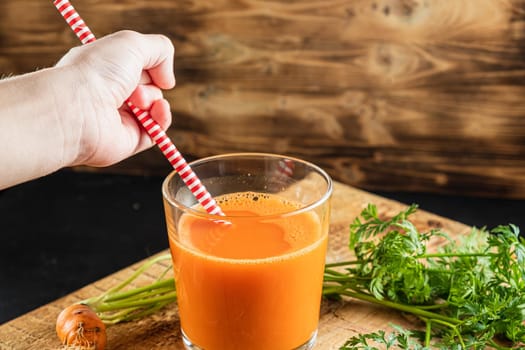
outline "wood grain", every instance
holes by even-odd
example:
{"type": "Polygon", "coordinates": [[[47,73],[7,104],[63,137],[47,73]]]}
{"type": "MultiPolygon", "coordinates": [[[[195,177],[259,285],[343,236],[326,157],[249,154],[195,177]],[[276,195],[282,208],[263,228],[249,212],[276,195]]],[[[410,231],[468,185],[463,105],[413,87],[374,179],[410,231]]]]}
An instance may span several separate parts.
{"type": "MultiPolygon", "coordinates": [[[[364,189],[420,191],[500,197],[525,198],[525,79],[524,40],[525,0],[254,0],[116,1],[85,0],[72,2],[98,37],[120,29],[165,33],[176,45],[176,71],[178,86],[165,94],[171,103],[175,120],[169,134],[183,154],[190,158],[235,151],[260,151],[284,153],[314,161],[329,171],[338,180],[364,189]]],[[[0,74],[17,74],[52,65],[71,47],[79,44],[51,4],[40,0],[4,0],[0,5],[0,74]]],[[[112,167],[111,171],[145,173],[166,173],[170,167],[159,152],[151,151],[112,167]]]]}
{"type": "MultiPolygon", "coordinates": [[[[59,342],[54,332],[54,323],[59,312],[69,304],[97,295],[127,278],[141,263],[141,262],[82,288],[78,291],[0,326],[0,350],[23,350],[30,349],[41,350],[60,349],[59,342]]],[[[338,349],[350,336],[382,329],[389,330],[391,323],[413,327],[419,326],[412,320],[404,317],[396,312],[351,299],[342,301],[324,301],[321,310],[318,339],[315,348],[319,350],[338,349]]],[[[116,325],[108,329],[108,350],[126,350],[183,349],[176,306],[172,304],[155,315],[133,322],[116,325]]],[[[340,261],[350,256],[347,248],[348,226],[368,203],[376,203],[380,214],[386,217],[391,216],[406,208],[404,204],[383,198],[336,182],[333,195],[328,257],[328,261],[340,261]]],[[[470,229],[463,224],[419,210],[411,219],[418,229],[423,230],[439,227],[454,237],[467,233],[470,229]]],[[[142,285],[153,282],[156,276],[164,271],[163,266],[157,266],[155,270],[139,279],[135,284],[142,285]]],[[[435,250],[442,242],[434,241],[429,250],[435,250]]]]}

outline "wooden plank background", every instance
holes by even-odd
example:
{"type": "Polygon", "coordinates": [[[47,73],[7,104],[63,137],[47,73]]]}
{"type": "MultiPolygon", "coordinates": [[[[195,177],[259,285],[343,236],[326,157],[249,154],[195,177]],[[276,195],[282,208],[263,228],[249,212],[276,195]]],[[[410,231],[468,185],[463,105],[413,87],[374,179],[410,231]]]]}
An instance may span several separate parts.
{"type": "MultiPolygon", "coordinates": [[[[76,0],[74,4],[98,38],[122,28],[149,33],[165,33],[176,45],[176,71],[178,86],[165,94],[173,106],[174,123],[169,133],[176,145],[189,159],[218,153],[241,151],[268,151],[298,156],[315,162],[330,172],[335,179],[364,189],[420,191],[525,199],[525,33],[525,0],[148,0],[76,0]]],[[[0,5],[0,75],[17,74],[52,65],[71,47],[79,44],[49,0],[1,0],[0,5]]],[[[169,165],[157,150],[152,150],[105,170],[133,173],[168,173],[169,165]]]]}

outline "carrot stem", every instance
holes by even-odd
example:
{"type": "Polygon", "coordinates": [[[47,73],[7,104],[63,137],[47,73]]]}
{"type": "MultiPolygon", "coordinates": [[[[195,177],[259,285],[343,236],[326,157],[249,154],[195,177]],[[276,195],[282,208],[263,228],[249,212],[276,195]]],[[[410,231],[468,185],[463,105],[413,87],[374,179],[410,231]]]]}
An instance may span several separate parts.
{"type": "Polygon", "coordinates": [[[95,311],[105,324],[109,325],[142,317],[152,313],[170,303],[176,301],[175,283],[173,278],[163,279],[167,272],[171,270],[171,265],[167,266],[154,283],[144,286],[124,291],[121,291],[128,286],[147,270],[156,264],[165,260],[171,260],[171,254],[162,254],[147,261],[141,266],[128,278],[116,286],[97,296],[92,298],[86,299],[80,303],[90,306],[95,311]]]}
{"type": "Polygon", "coordinates": [[[127,300],[123,301],[97,305],[95,310],[98,312],[103,312],[122,309],[125,308],[140,306],[148,306],[160,302],[170,301],[171,302],[176,300],[176,293],[177,292],[173,291],[167,294],[150,298],[145,299],[133,300],[127,300]]]}
{"type": "Polygon", "coordinates": [[[164,288],[169,288],[169,290],[174,290],[175,286],[174,279],[170,277],[170,279],[163,280],[143,287],[139,287],[132,290],[127,291],[108,295],[103,301],[107,303],[119,300],[128,298],[142,293],[149,292],[158,292],[159,289],[164,288]]]}

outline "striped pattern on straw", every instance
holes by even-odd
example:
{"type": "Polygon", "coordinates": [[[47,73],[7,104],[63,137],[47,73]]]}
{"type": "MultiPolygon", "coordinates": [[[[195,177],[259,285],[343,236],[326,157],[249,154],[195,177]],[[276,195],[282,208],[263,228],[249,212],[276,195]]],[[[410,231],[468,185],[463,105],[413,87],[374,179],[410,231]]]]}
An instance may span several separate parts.
{"type": "MultiPolygon", "coordinates": [[[[125,101],[150,136],[160,149],[184,182],[198,201],[209,214],[225,216],[224,214],[213,198],[209,193],[167,135],[150,115],[148,112],[140,109],[135,106],[129,101],[125,101]]],[[[53,0],[54,5],[83,44],[87,44],[96,40],[96,38],[68,0],[53,0]]]]}

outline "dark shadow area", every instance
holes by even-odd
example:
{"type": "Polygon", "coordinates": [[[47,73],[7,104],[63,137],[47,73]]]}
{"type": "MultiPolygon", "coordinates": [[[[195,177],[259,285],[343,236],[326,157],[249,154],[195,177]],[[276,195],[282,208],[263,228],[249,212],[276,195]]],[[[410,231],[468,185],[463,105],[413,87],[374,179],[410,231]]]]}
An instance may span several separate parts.
{"type": "MultiPolygon", "coordinates": [[[[408,204],[416,203],[420,209],[440,215],[450,219],[455,220],[474,227],[492,229],[499,225],[513,224],[519,227],[523,231],[525,231],[525,200],[486,198],[479,198],[459,196],[452,196],[429,194],[405,193],[373,192],[386,198],[390,198],[408,204]]],[[[521,232],[522,236],[525,232],[521,232]]]]}
{"type": "Polygon", "coordinates": [[[168,247],[161,195],[161,178],[78,173],[66,170],[0,192],[0,324],[71,292],[168,247]]]}

